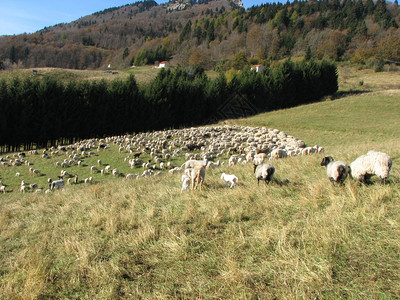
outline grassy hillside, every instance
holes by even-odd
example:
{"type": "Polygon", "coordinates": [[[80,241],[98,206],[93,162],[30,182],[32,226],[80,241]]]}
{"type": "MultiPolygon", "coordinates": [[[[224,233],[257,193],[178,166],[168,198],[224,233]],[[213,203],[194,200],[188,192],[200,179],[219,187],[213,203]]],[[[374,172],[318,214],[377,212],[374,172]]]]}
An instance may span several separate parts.
{"type": "MultiPolygon", "coordinates": [[[[326,170],[319,165],[323,154],[275,160],[276,180],[268,186],[257,185],[250,165],[222,168],[207,172],[204,190],[180,193],[180,175],[174,175],[135,181],[113,180],[88,186],[71,186],[50,195],[9,193],[0,198],[0,293],[1,299],[76,298],[97,299],[173,299],[177,298],[230,299],[283,299],[304,298],[335,299],[342,298],[365,299],[394,299],[400,297],[400,241],[400,140],[399,136],[400,92],[379,87],[379,73],[371,83],[376,85],[372,92],[343,97],[339,99],[258,115],[251,118],[225,121],[229,124],[274,127],[303,140],[309,145],[318,144],[337,160],[350,161],[371,149],[388,153],[393,159],[390,184],[359,186],[349,179],[344,186],[332,186],[326,177],[326,170]],[[219,177],[222,172],[233,173],[239,177],[239,186],[234,189],[225,188],[219,177]]],[[[358,83],[363,80],[368,83],[362,75],[346,85],[341,77],[341,91],[360,89],[358,83]]]]}

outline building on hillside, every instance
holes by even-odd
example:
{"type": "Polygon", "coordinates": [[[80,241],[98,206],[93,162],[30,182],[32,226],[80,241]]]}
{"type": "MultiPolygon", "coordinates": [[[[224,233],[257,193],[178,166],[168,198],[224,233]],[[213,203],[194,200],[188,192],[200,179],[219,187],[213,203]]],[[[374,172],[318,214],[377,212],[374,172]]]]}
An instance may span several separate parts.
{"type": "Polygon", "coordinates": [[[169,66],[169,62],[167,61],[162,61],[161,63],[160,61],[158,68],[165,68],[169,66]]]}
{"type": "Polygon", "coordinates": [[[257,64],[259,65],[255,65],[251,66],[251,70],[255,70],[257,72],[261,72],[264,68],[265,67],[261,64],[257,64]]]}

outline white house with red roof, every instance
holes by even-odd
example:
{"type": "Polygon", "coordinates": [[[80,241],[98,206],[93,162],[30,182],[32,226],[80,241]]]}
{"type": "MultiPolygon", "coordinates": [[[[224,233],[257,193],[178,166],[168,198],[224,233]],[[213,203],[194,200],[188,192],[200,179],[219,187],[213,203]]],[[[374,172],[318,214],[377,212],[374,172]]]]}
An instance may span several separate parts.
{"type": "Polygon", "coordinates": [[[251,70],[255,70],[257,72],[261,72],[264,68],[265,67],[261,64],[259,64],[251,66],[251,70]]]}
{"type": "Polygon", "coordinates": [[[165,68],[169,66],[169,62],[167,61],[162,61],[161,63],[160,61],[158,68],[165,68]]]}

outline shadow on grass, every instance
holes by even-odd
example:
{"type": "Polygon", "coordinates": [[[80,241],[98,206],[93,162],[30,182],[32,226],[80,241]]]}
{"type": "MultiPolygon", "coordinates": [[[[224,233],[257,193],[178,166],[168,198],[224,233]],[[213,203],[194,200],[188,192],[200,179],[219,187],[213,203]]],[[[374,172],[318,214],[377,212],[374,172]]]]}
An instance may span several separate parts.
{"type": "Polygon", "coordinates": [[[333,100],[340,99],[345,97],[359,95],[372,92],[372,90],[351,90],[347,91],[339,91],[332,96],[331,99],[333,100]]]}

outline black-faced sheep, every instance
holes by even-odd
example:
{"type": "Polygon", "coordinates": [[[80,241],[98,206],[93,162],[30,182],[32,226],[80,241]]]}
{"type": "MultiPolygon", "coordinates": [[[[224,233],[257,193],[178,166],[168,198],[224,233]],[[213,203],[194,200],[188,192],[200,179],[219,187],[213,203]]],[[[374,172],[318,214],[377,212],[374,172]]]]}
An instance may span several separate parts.
{"type": "Polygon", "coordinates": [[[334,161],[334,159],[330,156],[326,156],[328,157],[324,157],[320,164],[322,166],[326,166],[327,171],[327,175],[331,182],[334,183],[338,183],[343,184],[344,180],[347,178],[349,171],[349,167],[345,162],[341,161],[334,161]]]}
{"type": "Polygon", "coordinates": [[[267,185],[272,179],[275,172],[275,169],[273,165],[269,163],[263,163],[258,165],[256,164],[254,164],[254,172],[255,176],[258,181],[258,185],[260,180],[264,180],[267,185]]]}

